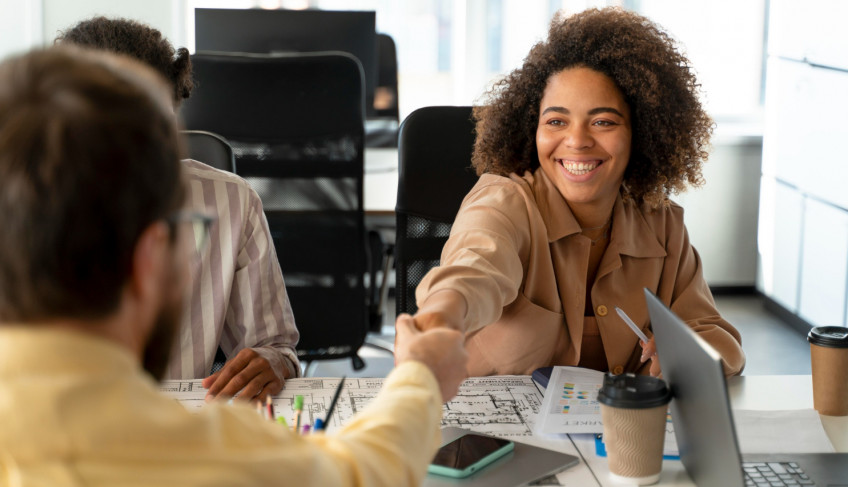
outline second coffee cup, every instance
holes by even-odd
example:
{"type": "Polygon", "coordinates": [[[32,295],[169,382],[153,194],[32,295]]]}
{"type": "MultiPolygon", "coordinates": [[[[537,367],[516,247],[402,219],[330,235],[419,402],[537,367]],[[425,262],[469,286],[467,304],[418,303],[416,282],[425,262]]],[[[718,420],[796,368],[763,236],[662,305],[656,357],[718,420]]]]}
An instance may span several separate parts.
{"type": "Polygon", "coordinates": [[[815,409],[821,414],[835,416],[848,416],[848,328],[837,326],[820,326],[812,328],[807,337],[810,344],[814,403],[815,409]]]}
{"type": "Polygon", "coordinates": [[[609,469],[614,480],[639,485],[648,485],[658,482],[662,466],[662,455],[664,443],[667,408],[671,398],[671,393],[663,379],[632,374],[614,375],[607,373],[604,378],[604,383],[598,394],[603,422],[604,440],[608,454],[609,469]]]}

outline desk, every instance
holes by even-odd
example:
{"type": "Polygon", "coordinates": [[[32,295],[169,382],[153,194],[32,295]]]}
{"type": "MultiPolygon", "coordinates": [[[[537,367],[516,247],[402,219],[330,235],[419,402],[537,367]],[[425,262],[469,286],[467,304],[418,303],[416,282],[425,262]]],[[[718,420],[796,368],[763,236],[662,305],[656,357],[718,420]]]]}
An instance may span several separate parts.
{"type": "Polygon", "coordinates": [[[364,154],[364,176],[363,187],[364,209],[368,216],[374,216],[391,217],[393,223],[397,195],[398,175],[398,148],[366,148],[364,154]]]}
{"type": "MultiPolygon", "coordinates": [[[[728,380],[728,390],[732,409],[770,410],[808,409],[813,407],[811,375],[782,375],[780,376],[745,376],[733,377],[728,380]]],[[[608,470],[606,458],[597,457],[594,453],[594,442],[591,437],[584,435],[570,435],[572,439],[597,478],[604,487],[617,485],[609,480],[607,476],[608,470]]],[[[826,433],[837,452],[848,452],[848,416],[844,417],[821,416],[822,424],[826,433]]],[[[658,486],[693,486],[680,460],[664,460],[662,474],[658,486]]]]}
{"type": "MultiPolygon", "coordinates": [[[[507,410],[493,421],[481,423],[478,414],[464,424],[462,418],[464,412],[461,407],[447,414],[442,424],[454,426],[463,426],[483,433],[500,434],[508,437],[514,435],[515,440],[581,457],[581,464],[556,475],[562,485],[612,487],[616,485],[608,477],[607,458],[595,456],[594,435],[570,435],[566,438],[550,438],[533,435],[530,426],[535,420],[535,415],[542,398],[527,376],[505,376],[486,378],[472,378],[464,383],[460,394],[470,401],[487,396],[498,399],[494,408],[507,410]]],[[[736,409],[767,410],[772,409],[808,409],[812,407],[812,388],[810,375],[792,376],[750,376],[729,378],[729,393],[732,406],[736,409]]],[[[305,378],[290,380],[274,401],[276,410],[285,417],[290,415],[294,394],[306,394],[310,403],[309,414],[321,414],[323,405],[334,392],[338,379],[305,378]]],[[[188,409],[203,407],[205,394],[198,380],[188,381],[164,381],[162,391],[182,401],[188,409]]],[[[836,451],[848,453],[848,417],[835,417],[821,416],[822,424],[836,451]]],[[[693,486],[680,460],[664,460],[659,486],[693,486]]],[[[373,397],[382,384],[382,379],[366,379],[354,378],[347,381],[345,387],[355,389],[359,400],[373,397]]],[[[353,408],[342,400],[333,417],[342,422],[354,413],[353,408]]]]}
{"type": "MultiPolygon", "coordinates": [[[[729,380],[729,395],[733,409],[769,410],[778,409],[809,409],[813,408],[811,375],[780,375],[778,376],[746,376],[734,377],[729,380]],[[788,395],[787,391],[795,391],[788,395]]],[[[837,452],[848,452],[848,416],[841,417],[820,415],[823,427],[837,452]]]]}

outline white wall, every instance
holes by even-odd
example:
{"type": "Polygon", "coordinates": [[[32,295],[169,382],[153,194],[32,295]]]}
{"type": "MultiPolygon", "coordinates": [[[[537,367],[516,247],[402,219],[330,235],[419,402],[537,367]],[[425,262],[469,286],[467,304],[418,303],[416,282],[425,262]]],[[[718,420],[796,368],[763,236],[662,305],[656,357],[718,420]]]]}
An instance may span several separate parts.
{"type": "Polygon", "coordinates": [[[802,3],[789,0],[771,0],[769,59],[767,70],[761,211],[759,240],[760,264],[758,287],[764,294],[813,325],[847,325],[848,308],[848,192],[844,189],[848,175],[848,157],[841,146],[848,137],[848,127],[844,122],[844,114],[848,109],[848,38],[844,34],[843,24],[848,12],[848,2],[833,0],[814,0],[802,3]]]}
{"type": "Polygon", "coordinates": [[[748,133],[736,133],[719,125],[713,139],[713,149],[703,171],[706,184],[700,188],[688,191],[672,198],[685,208],[685,219],[691,242],[700,254],[707,283],[711,286],[754,286],[757,273],[757,229],[760,188],[760,169],[762,157],[762,137],[748,133]]]}
{"type": "Polygon", "coordinates": [[[159,30],[177,47],[186,45],[186,25],[187,0],[146,0],[142,1],[88,0],[0,0],[0,59],[12,54],[24,51],[37,46],[49,45],[60,31],[68,28],[80,21],[98,15],[129,18],[146,23],[159,30]]]}
{"type": "Polygon", "coordinates": [[[49,43],[54,39],[59,32],[82,20],[98,15],[102,15],[110,17],[125,17],[146,23],[159,30],[176,46],[182,46],[185,42],[185,0],[156,0],[134,1],[100,0],[42,0],[43,6],[43,29],[45,41],[49,43]]]}
{"type": "Polygon", "coordinates": [[[41,9],[41,0],[0,0],[0,59],[12,54],[24,51],[42,42],[41,9]]]}

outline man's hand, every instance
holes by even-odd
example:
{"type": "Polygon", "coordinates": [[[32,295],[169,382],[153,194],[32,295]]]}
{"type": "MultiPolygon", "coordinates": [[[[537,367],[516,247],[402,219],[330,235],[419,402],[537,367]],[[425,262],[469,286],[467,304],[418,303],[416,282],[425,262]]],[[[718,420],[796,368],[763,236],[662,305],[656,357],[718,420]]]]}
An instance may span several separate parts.
{"type": "Polygon", "coordinates": [[[396,321],[395,363],[399,364],[407,360],[413,360],[421,362],[431,370],[439,384],[443,402],[450,400],[456,395],[460,384],[467,376],[467,367],[468,355],[464,347],[464,335],[458,331],[447,328],[441,327],[422,332],[416,328],[415,322],[412,317],[406,314],[401,314],[396,321]]]}
{"type": "Polygon", "coordinates": [[[267,396],[279,393],[283,389],[284,379],[277,376],[268,361],[252,349],[247,348],[240,351],[234,358],[230,360],[217,372],[202,380],[202,386],[208,390],[206,397],[207,401],[220,397],[232,397],[238,394],[237,399],[249,401],[254,400],[264,401],[267,396]]]}

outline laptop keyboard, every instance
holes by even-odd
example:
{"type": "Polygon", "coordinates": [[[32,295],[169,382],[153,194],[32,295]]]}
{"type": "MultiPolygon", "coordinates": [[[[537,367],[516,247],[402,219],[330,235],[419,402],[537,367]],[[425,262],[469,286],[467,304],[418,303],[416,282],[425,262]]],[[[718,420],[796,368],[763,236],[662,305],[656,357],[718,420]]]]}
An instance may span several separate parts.
{"type": "Polygon", "coordinates": [[[791,487],[810,486],[815,486],[815,484],[795,462],[770,462],[766,463],[754,462],[743,462],[743,470],[745,475],[746,487],[780,487],[787,486],[791,487]]]}

